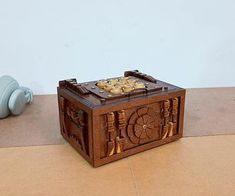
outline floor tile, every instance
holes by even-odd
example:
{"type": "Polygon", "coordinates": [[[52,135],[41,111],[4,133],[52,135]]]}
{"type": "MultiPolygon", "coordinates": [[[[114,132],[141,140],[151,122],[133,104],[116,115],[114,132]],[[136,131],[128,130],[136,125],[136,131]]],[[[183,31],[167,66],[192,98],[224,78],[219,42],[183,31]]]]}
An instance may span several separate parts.
{"type": "Polygon", "coordinates": [[[27,107],[23,114],[19,116],[11,116],[5,119],[0,119],[0,147],[8,147],[29,146],[40,145],[61,144],[65,143],[65,142],[60,133],[59,120],[57,99],[56,95],[42,95],[38,96],[34,96],[34,100],[32,104],[27,106],[27,107]]]}
{"type": "Polygon", "coordinates": [[[9,195],[17,196],[38,195],[48,195],[52,196],[65,195],[73,196],[73,195],[102,196],[107,195],[118,196],[123,195],[132,196],[136,196],[136,190],[133,181],[133,177],[128,163],[126,159],[94,169],[73,149],[67,144],[63,145],[58,145],[30,147],[10,148],[0,148],[0,176],[0,195],[8,196],[9,195]]]}
{"type": "Polygon", "coordinates": [[[185,114],[184,129],[184,136],[199,136],[227,134],[235,134],[235,123],[231,123],[235,118],[235,87],[229,87],[227,88],[211,88],[191,89],[187,89],[186,98],[185,114]]]}
{"type": "Polygon", "coordinates": [[[170,195],[217,195],[235,195],[235,135],[231,136],[216,136],[204,137],[184,138],[176,142],[138,154],[129,158],[128,161],[130,162],[135,180],[137,190],[141,196],[170,195]]]}

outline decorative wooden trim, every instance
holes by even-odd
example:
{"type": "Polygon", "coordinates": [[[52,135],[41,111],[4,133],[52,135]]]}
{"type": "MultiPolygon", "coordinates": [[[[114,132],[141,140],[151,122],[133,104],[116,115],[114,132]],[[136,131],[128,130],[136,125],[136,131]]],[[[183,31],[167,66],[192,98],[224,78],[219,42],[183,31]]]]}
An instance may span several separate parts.
{"type": "Polygon", "coordinates": [[[107,156],[110,156],[114,154],[115,152],[115,130],[114,123],[115,119],[114,114],[115,113],[111,112],[106,115],[107,123],[108,139],[107,152],[107,156]]]}
{"type": "Polygon", "coordinates": [[[126,117],[125,110],[121,110],[117,112],[118,116],[118,136],[116,138],[116,153],[120,153],[123,152],[125,143],[126,141],[125,135],[126,123],[126,117]]]}

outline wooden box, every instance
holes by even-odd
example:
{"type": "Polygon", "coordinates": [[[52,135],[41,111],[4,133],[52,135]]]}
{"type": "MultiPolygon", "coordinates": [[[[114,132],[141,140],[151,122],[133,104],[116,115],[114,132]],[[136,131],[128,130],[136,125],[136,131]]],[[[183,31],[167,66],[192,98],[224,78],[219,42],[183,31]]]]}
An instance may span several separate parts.
{"type": "Polygon", "coordinates": [[[59,113],[61,132],[62,135],[92,166],[96,167],[128,156],[161,145],[174,141],[182,137],[185,99],[185,90],[175,86],[158,80],[137,70],[132,71],[126,71],[124,74],[125,77],[121,77],[98,81],[94,81],[85,83],[77,83],[76,79],[65,80],[59,82],[58,93],[59,113]]]}

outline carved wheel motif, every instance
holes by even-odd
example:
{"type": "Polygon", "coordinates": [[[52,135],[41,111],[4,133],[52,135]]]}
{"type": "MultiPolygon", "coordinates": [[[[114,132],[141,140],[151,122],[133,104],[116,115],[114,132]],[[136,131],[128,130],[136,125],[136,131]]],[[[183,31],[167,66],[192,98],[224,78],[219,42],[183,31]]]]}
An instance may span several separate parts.
{"type": "Polygon", "coordinates": [[[159,130],[157,128],[157,121],[156,121],[153,109],[150,107],[145,107],[139,109],[132,114],[129,120],[128,126],[127,129],[127,134],[131,142],[135,144],[140,144],[145,143],[152,139],[153,139],[153,135],[158,136],[160,134],[155,132],[159,130]]]}

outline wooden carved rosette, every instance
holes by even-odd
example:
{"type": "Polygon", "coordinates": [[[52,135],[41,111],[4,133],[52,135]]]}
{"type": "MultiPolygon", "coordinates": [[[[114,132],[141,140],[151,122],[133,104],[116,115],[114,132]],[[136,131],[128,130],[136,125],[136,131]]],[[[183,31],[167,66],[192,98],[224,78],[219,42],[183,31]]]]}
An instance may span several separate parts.
{"type": "Polygon", "coordinates": [[[154,113],[154,109],[150,107],[145,107],[137,109],[135,112],[134,111],[131,115],[129,119],[127,130],[127,134],[130,141],[134,144],[141,144],[145,143],[154,139],[159,139],[159,131],[157,127],[158,127],[158,122],[157,117],[154,113]],[[154,136],[152,135],[155,135],[155,138],[153,138],[154,136]]]}

